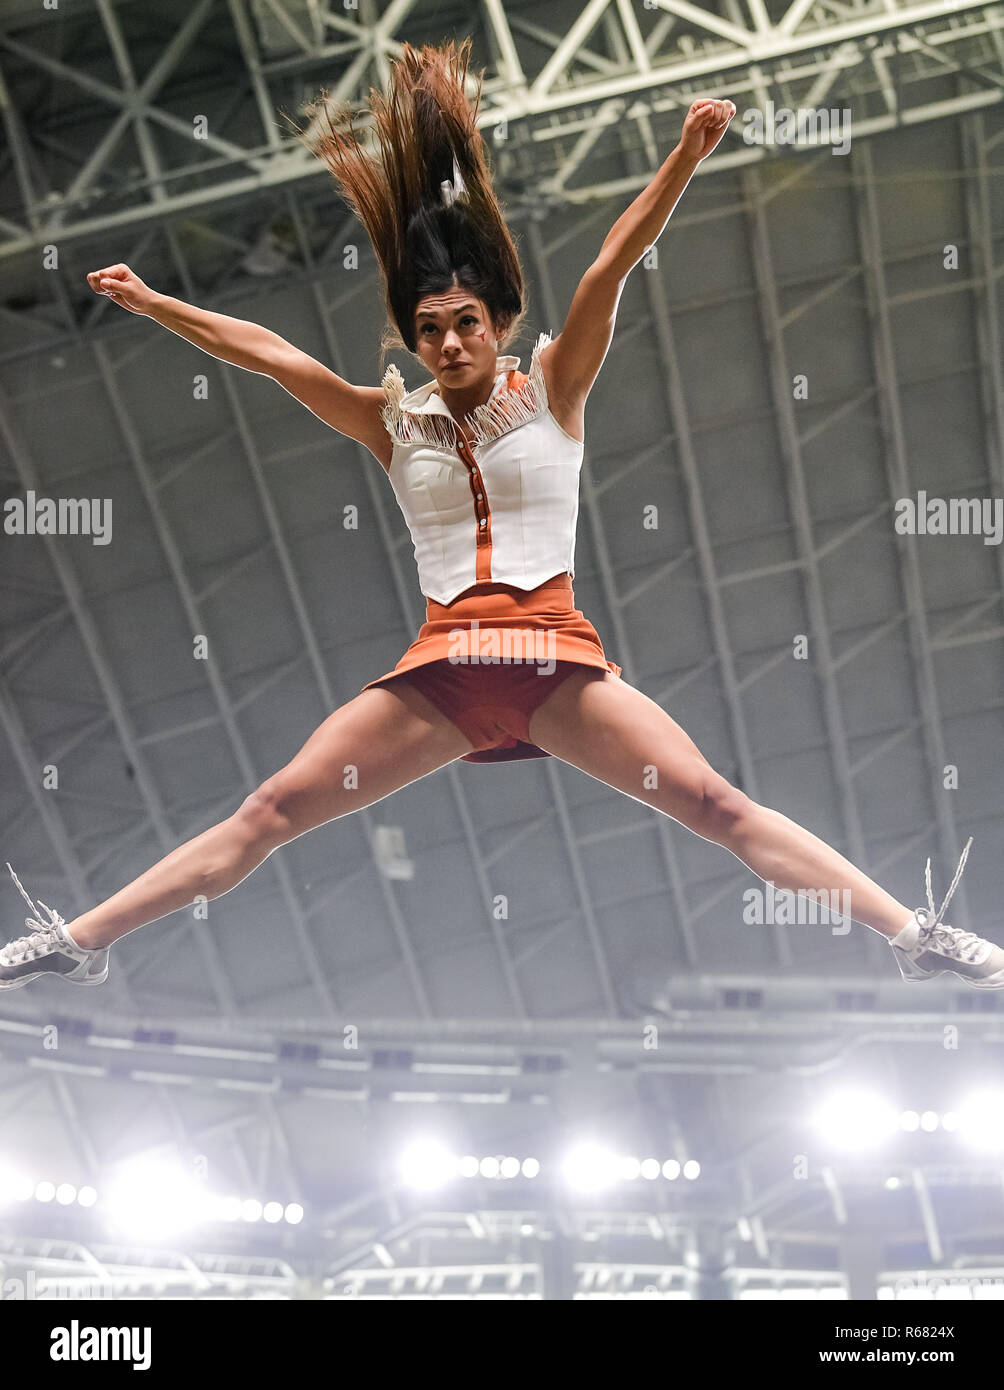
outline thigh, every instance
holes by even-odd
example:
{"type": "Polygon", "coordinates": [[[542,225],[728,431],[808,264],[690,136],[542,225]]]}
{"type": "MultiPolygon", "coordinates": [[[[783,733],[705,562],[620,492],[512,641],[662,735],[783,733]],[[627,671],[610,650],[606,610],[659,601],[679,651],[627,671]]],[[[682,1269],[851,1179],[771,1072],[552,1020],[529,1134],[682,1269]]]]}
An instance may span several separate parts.
{"type": "Polygon", "coordinates": [[[470,751],[470,741],[401,675],[389,685],[365,690],[332,714],[316,730],[293,759],[258,788],[257,797],[267,803],[287,822],[291,836],[368,805],[470,751]]]}
{"type": "Polygon", "coordinates": [[[566,679],[534,712],[529,725],[534,744],[611,786],[693,827],[706,819],[710,808],[735,800],[736,806],[746,798],[713,769],[690,736],[657,704],[618,676],[584,667],[566,679]]]}

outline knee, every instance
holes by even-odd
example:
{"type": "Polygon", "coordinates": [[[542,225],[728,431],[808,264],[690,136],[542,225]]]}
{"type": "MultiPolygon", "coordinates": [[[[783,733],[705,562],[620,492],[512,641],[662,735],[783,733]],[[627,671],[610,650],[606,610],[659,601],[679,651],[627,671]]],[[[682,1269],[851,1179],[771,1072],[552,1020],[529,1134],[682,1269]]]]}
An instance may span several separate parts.
{"type": "Polygon", "coordinates": [[[700,779],[694,800],[692,814],[685,823],[702,837],[727,846],[739,837],[745,824],[756,808],[756,804],[743,792],[717,774],[709,773],[700,779]]]}
{"type": "Polygon", "coordinates": [[[246,798],[234,816],[234,820],[243,838],[256,848],[275,848],[287,842],[294,835],[289,816],[286,798],[280,782],[275,777],[265,782],[246,798]]]}

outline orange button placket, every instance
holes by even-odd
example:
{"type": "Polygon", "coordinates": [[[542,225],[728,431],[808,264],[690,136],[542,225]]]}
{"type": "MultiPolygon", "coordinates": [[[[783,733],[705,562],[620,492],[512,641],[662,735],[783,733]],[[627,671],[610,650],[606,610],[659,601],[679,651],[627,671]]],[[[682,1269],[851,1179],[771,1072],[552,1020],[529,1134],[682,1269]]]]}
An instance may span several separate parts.
{"type": "Polygon", "coordinates": [[[473,500],[476,524],[476,582],[491,580],[491,554],[492,550],[491,527],[491,515],[479,469],[468,442],[458,429],[457,434],[459,455],[467,467],[473,500]]]}

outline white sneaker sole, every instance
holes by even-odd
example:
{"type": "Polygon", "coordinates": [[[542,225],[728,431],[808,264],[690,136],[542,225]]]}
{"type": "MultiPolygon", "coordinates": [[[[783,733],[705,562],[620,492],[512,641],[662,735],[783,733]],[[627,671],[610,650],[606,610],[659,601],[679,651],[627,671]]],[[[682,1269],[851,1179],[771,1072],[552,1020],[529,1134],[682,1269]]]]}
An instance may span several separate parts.
{"type": "Polygon", "coordinates": [[[946,973],[952,974],[972,988],[989,990],[996,989],[1004,989],[1004,970],[1000,970],[983,979],[975,979],[956,970],[947,964],[943,967],[934,971],[919,971],[915,966],[916,974],[904,974],[901,968],[900,974],[905,983],[921,983],[938,977],[946,973]]]}
{"type": "Polygon", "coordinates": [[[948,973],[954,974],[957,978],[961,979],[971,987],[978,989],[1004,989],[1004,971],[998,971],[984,979],[974,979],[961,974],[956,971],[949,970],[948,973]]]}
{"type": "Polygon", "coordinates": [[[73,974],[62,974],[55,972],[41,971],[26,975],[14,980],[0,981],[0,991],[16,989],[22,987],[34,980],[43,977],[60,979],[68,983],[87,987],[100,985],[107,981],[109,970],[109,965],[107,961],[101,972],[91,976],[85,975],[75,978],[73,974]]]}

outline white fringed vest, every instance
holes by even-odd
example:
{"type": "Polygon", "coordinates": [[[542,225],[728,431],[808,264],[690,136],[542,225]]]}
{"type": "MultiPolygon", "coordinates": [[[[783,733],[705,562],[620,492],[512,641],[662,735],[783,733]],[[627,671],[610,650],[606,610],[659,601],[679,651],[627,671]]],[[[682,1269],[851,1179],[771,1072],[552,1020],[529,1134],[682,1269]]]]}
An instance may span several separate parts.
{"type": "Polygon", "coordinates": [[[528,376],[518,374],[519,357],[499,356],[492,396],[469,415],[466,421],[477,441],[471,448],[432,381],[408,394],[397,366],[389,367],[382,381],[386,402],[381,414],[394,443],[388,475],[412,537],[422,594],[444,605],[478,582],[506,583],[529,591],[560,572],[574,576],[574,550],[583,444],[569,436],[550,414],[540,355],[552,338],[543,332],[534,346],[528,376]]]}

